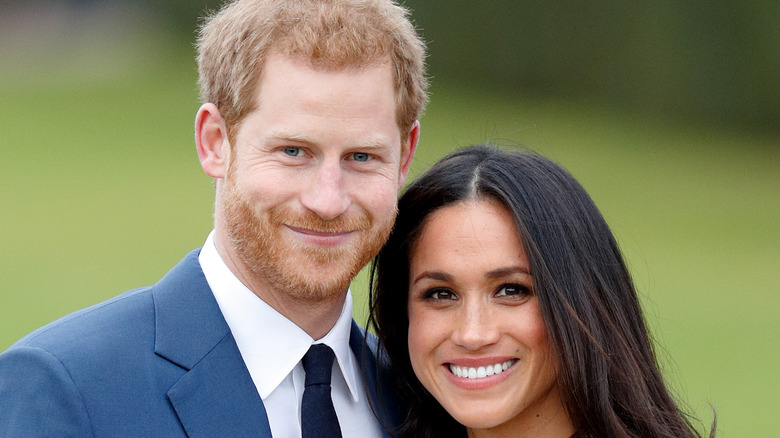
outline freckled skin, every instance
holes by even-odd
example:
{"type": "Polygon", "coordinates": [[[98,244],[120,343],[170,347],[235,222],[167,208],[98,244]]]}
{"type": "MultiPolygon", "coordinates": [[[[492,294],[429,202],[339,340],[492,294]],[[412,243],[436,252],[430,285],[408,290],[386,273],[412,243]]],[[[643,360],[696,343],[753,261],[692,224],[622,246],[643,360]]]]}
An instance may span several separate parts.
{"type": "Polygon", "coordinates": [[[468,428],[470,436],[501,436],[568,437],[574,432],[558,394],[556,363],[538,303],[533,291],[533,280],[527,258],[511,217],[504,207],[492,201],[469,200],[442,208],[432,213],[411,255],[409,297],[409,351],[413,368],[420,381],[453,417],[468,428]],[[514,365],[493,379],[497,383],[475,389],[468,387],[473,381],[462,384],[452,375],[447,364],[477,360],[481,358],[511,358],[517,360],[514,365]]]}

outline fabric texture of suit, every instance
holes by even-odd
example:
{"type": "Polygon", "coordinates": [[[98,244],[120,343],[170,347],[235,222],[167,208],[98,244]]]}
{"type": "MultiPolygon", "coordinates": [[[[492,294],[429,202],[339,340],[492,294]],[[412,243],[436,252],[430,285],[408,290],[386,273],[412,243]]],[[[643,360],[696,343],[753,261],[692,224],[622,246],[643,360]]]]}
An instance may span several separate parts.
{"type": "MultiPolygon", "coordinates": [[[[189,254],[155,285],[127,292],[103,303],[78,311],[33,332],[16,343],[0,356],[0,437],[152,437],[220,437],[271,437],[265,409],[233,338],[201,270],[196,249],[189,254]]],[[[379,417],[389,427],[397,424],[398,412],[390,400],[377,400],[376,362],[372,352],[366,348],[364,333],[353,321],[349,344],[363,368],[372,405],[393,410],[379,417]]]]}

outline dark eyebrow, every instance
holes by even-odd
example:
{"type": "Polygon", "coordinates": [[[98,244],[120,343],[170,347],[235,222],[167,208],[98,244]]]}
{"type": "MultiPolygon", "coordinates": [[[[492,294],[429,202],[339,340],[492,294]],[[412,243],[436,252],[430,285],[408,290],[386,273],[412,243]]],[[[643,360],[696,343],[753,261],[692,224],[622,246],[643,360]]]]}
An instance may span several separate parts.
{"type": "Polygon", "coordinates": [[[510,276],[517,273],[526,274],[524,275],[533,276],[527,268],[519,266],[514,266],[512,267],[502,268],[490,271],[485,274],[485,278],[494,279],[501,278],[510,276]]]}
{"type": "Polygon", "coordinates": [[[429,271],[425,271],[419,275],[413,280],[413,284],[415,284],[422,279],[426,278],[434,280],[445,281],[452,281],[453,278],[452,275],[443,272],[429,271]]]}

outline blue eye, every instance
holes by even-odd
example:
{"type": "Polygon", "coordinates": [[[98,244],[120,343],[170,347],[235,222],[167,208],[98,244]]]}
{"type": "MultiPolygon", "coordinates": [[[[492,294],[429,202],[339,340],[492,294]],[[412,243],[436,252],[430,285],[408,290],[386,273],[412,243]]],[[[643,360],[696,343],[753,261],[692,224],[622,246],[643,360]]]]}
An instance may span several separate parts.
{"type": "Polygon", "coordinates": [[[285,147],[283,152],[289,156],[294,157],[300,156],[303,152],[301,148],[295,147],[285,147]]]}
{"type": "Polygon", "coordinates": [[[370,158],[369,154],[365,153],[359,153],[359,152],[353,154],[353,159],[356,161],[361,162],[365,162],[369,160],[370,158]]]}

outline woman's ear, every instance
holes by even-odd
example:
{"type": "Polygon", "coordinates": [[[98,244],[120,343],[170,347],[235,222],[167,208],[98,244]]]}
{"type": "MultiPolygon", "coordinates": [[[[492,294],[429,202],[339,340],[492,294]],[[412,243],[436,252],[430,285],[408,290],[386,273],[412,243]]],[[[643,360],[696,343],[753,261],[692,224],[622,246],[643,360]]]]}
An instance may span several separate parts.
{"type": "Polygon", "coordinates": [[[201,105],[197,113],[195,121],[195,139],[198,156],[202,167],[206,174],[213,178],[224,178],[226,174],[230,150],[230,146],[225,123],[216,105],[209,103],[201,105]]]}

